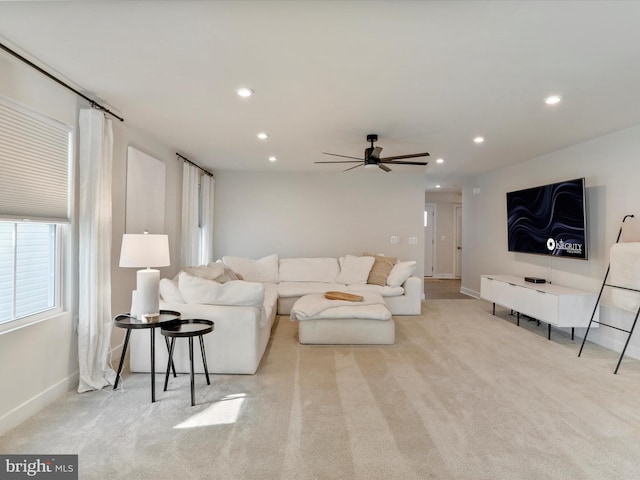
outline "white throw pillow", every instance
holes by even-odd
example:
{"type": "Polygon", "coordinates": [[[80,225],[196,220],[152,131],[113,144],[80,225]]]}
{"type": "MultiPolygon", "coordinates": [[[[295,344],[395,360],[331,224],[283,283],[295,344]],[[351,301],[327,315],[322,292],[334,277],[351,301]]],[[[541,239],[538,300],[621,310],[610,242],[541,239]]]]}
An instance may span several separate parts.
{"type": "Polygon", "coordinates": [[[264,287],[261,283],[241,281],[231,281],[224,284],[190,275],[186,272],[182,272],[179,277],[178,284],[180,292],[186,303],[193,304],[231,305],[240,306],[262,306],[264,302],[264,287]]]}
{"type": "Polygon", "coordinates": [[[391,287],[397,287],[402,286],[407,279],[412,275],[416,268],[416,261],[407,261],[403,262],[397,262],[393,267],[387,278],[387,285],[391,287]]]}
{"type": "Polygon", "coordinates": [[[185,302],[180,292],[177,281],[172,280],[167,278],[161,278],[159,285],[159,290],[161,298],[167,303],[173,303],[184,304],[185,302]]]}
{"type": "Polygon", "coordinates": [[[374,257],[368,256],[364,256],[360,257],[351,255],[347,255],[344,257],[340,257],[339,261],[341,270],[336,279],[337,283],[342,283],[347,285],[360,284],[366,284],[371,269],[375,260],[374,257]]]}
{"type": "Polygon", "coordinates": [[[228,256],[223,257],[223,264],[241,276],[244,280],[249,282],[278,283],[278,254],[272,254],[257,260],[247,258],[228,256]]]}

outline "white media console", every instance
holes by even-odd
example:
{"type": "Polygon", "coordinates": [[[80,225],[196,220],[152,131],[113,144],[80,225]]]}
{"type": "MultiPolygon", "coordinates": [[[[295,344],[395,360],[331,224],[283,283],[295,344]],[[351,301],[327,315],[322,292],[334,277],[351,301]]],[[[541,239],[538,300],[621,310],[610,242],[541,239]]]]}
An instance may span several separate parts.
{"type": "MultiPolygon", "coordinates": [[[[578,290],[553,284],[527,282],[521,277],[506,275],[481,275],[481,298],[493,303],[493,314],[495,315],[495,304],[509,308],[517,313],[517,320],[519,325],[520,314],[548,324],[548,338],[550,339],[551,326],[571,328],[572,340],[575,327],[587,327],[596,304],[597,294],[578,290]]],[[[595,311],[594,321],[599,321],[599,310],[595,311]]],[[[595,322],[592,327],[597,326],[595,322]]]]}

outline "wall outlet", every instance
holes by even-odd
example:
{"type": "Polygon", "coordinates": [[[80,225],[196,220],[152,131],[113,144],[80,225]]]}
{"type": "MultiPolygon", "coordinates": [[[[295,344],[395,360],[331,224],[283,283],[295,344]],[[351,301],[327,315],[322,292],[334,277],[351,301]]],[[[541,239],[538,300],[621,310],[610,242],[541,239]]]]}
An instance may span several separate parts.
{"type": "Polygon", "coordinates": [[[393,244],[399,244],[400,242],[400,240],[398,236],[391,236],[390,243],[393,244]]]}
{"type": "Polygon", "coordinates": [[[417,245],[418,243],[418,237],[414,236],[410,236],[408,239],[408,244],[411,245],[417,245]]]}

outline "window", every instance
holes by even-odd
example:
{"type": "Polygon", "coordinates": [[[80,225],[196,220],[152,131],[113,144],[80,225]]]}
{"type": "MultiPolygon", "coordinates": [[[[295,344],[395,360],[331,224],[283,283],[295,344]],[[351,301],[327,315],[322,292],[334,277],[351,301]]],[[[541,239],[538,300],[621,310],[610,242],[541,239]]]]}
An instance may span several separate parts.
{"type": "Polygon", "coordinates": [[[41,319],[61,310],[61,286],[62,282],[61,253],[61,241],[64,224],[70,222],[70,197],[72,146],[71,127],[0,95],[0,203],[0,331],[5,330],[4,325],[18,319],[25,319],[23,323],[41,319]]]}
{"type": "Polygon", "coordinates": [[[23,222],[0,222],[0,324],[60,307],[58,272],[59,245],[57,231],[59,227],[55,224],[23,222]]]}

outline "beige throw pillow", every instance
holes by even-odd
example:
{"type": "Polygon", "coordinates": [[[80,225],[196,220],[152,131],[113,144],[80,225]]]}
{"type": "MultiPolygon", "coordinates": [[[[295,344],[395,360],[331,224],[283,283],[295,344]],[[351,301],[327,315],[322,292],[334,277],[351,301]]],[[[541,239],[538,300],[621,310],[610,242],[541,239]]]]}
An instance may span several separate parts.
{"type": "Polygon", "coordinates": [[[209,280],[215,280],[219,277],[224,273],[224,265],[215,263],[210,263],[207,265],[202,265],[195,267],[184,267],[183,271],[193,276],[209,280]]]}
{"type": "Polygon", "coordinates": [[[370,256],[374,257],[374,263],[367,280],[368,284],[383,286],[387,286],[387,279],[393,267],[399,260],[395,257],[389,257],[367,253],[363,253],[364,256],[370,256]]]}

